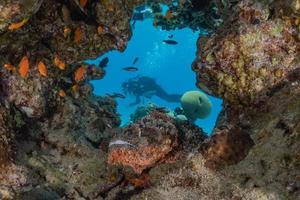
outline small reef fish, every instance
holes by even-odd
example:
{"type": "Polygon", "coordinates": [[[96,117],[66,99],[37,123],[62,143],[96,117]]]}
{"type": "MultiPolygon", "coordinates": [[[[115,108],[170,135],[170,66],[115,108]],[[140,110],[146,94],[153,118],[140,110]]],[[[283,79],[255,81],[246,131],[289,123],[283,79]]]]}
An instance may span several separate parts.
{"type": "Polygon", "coordinates": [[[140,58],[136,57],[133,62],[132,64],[134,64],[132,65],[136,64],[139,59],[140,58]]]}
{"type": "Polygon", "coordinates": [[[112,98],[120,98],[124,99],[127,97],[122,94],[118,93],[109,94],[107,93],[106,95],[112,98]]]}
{"type": "Polygon", "coordinates": [[[179,43],[177,41],[173,40],[163,40],[164,43],[172,45],[176,45],[179,43]]]}
{"type": "Polygon", "coordinates": [[[54,65],[56,66],[61,70],[65,70],[65,63],[57,56],[55,56],[54,59],[54,65]]]}
{"type": "Polygon", "coordinates": [[[66,96],[66,92],[65,94],[64,90],[60,89],[58,93],[59,96],[61,97],[65,97],[66,96]]]}
{"type": "Polygon", "coordinates": [[[78,82],[82,81],[86,73],[86,68],[83,66],[82,66],[78,68],[75,72],[74,78],[76,82],[78,82]]]}
{"type": "Polygon", "coordinates": [[[138,68],[136,67],[123,67],[125,68],[121,68],[126,71],[133,72],[138,71],[138,68]]]}
{"type": "Polygon", "coordinates": [[[80,0],[80,2],[79,3],[82,8],[84,8],[86,6],[87,2],[87,0],[80,0]]]}
{"type": "Polygon", "coordinates": [[[105,68],[107,65],[109,61],[109,59],[110,58],[106,57],[102,59],[99,64],[98,67],[103,68],[105,68]]]}
{"type": "Polygon", "coordinates": [[[80,43],[80,42],[82,38],[82,31],[80,27],[76,28],[76,29],[74,33],[74,41],[76,44],[80,43]]]}
{"type": "Polygon", "coordinates": [[[15,66],[11,64],[7,63],[9,64],[4,64],[4,68],[5,68],[9,71],[15,72],[16,70],[15,66]]]}
{"type": "Polygon", "coordinates": [[[172,11],[170,10],[169,9],[166,13],[165,18],[168,20],[172,18],[172,11]]]}
{"type": "Polygon", "coordinates": [[[116,145],[121,145],[121,146],[125,145],[126,146],[130,146],[136,148],[136,145],[134,145],[126,141],[120,140],[116,140],[114,141],[113,141],[109,143],[109,147],[116,145]]]}
{"type": "Polygon", "coordinates": [[[104,34],[106,32],[105,27],[100,25],[101,26],[98,26],[97,30],[98,34],[104,34]]]}
{"type": "Polygon", "coordinates": [[[156,110],[163,113],[168,113],[169,112],[167,108],[163,107],[155,107],[155,111],[156,110]]]}
{"type": "Polygon", "coordinates": [[[169,37],[167,38],[172,39],[174,35],[172,34],[171,34],[167,36],[169,37]]]}
{"type": "Polygon", "coordinates": [[[19,29],[27,23],[28,19],[29,18],[26,18],[21,21],[22,22],[12,23],[8,28],[8,29],[14,31],[12,30],[16,30],[19,29]]]}
{"type": "Polygon", "coordinates": [[[19,73],[21,76],[22,77],[26,77],[28,73],[29,69],[29,60],[27,56],[24,56],[21,60],[19,64],[19,73]]]}
{"type": "Polygon", "coordinates": [[[39,72],[42,76],[47,77],[48,72],[47,69],[46,65],[41,61],[38,63],[38,68],[39,72]]]}
{"type": "Polygon", "coordinates": [[[71,29],[66,26],[64,28],[64,32],[63,30],[64,34],[64,38],[67,38],[70,33],[71,33],[71,29]]]}

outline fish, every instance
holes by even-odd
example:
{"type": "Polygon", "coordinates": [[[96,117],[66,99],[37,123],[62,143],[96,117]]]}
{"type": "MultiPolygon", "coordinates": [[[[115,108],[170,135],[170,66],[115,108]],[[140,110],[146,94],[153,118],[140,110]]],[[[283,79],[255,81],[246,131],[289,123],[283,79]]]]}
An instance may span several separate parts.
{"type": "Polygon", "coordinates": [[[135,145],[134,145],[126,141],[120,140],[117,140],[113,141],[109,143],[109,147],[116,145],[118,145],[125,146],[123,145],[127,146],[130,146],[135,148],[137,146],[135,145]]]}
{"type": "Polygon", "coordinates": [[[82,38],[82,31],[80,27],[76,28],[76,29],[74,33],[74,42],[78,44],[81,40],[82,38]]]}
{"type": "Polygon", "coordinates": [[[28,73],[29,69],[29,60],[27,56],[24,56],[21,60],[19,64],[19,73],[22,77],[26,77],[28,73]]]}
{"type": "Polygon", "coordinates": [[[140,58],[136,57],[133,62],[132,64],[134,64],[132,65],[136,64],[139,59],[140,58]]]}
{"type": "Polygon", "coordinates": [[[106,95],[112,98],[120,98],[125,99],[126,97],[126,96],[120,93],[116,93],[110,94],[107,93],[106,95]]]}
{"type": "Polygon", "coordinates": [[[168,113],[169,112],[167,108],[163,107],[155,107],[154,109],[160,112],[164,113],[168,113]]]}
{"type": "Polygon", "coordinates": [[[15,72],[16,70],[15,66],[11,64],[7,63],[9,64],[4,64],[4,68],[5,68],[9,71],[15,72]]]}
{"type": "Polygon", "coordinates": [[[104,34],[106,32],[105,27],[100,25],[100,26],[97,27],[97,30],[98,34],[104,34]]]}
{"type": "Polygon", "coordinates": [[[126,71],[133,72],[138,71],[138,68],[136,67],[123,67],[125,68],[121,68],[126,71]]]}
{"type": "Polygon", "coordinates": [[[71,29],[66,26],[65,26],[63,31],[64,35],[64,39],[65,37],[66,39],[71,32],[71,29]]]}
{"type": "Polygon", "coordinates": [[[64,90],[60,89],[58,93],[59,96],[61,97],[65,97],[66,96],[66,92],[65,94],[64,90]]]}
{"type": "Polygon", "coordinates": [[[87,0],[80,0],[80,2],[79,3],[82,8],[84,8],[86,6],[87,2],[87,0]]]}
{"type": "Polygon", "coordinates": [[[83,80],[84,77],[86,73],[86,68],[83,66],[82,66],[78,68],[75,72],[74,78],[76,82],[81,82],[79,81],[83,80]]]}
{"type": "Polygon", "coordinates": [[[168,39],[169,37],[170,39],[174,37],[173,36],[175,35],[172,34],[168,35],[168,39]]]}
{"type": "Polygon", "coordinates": [[[98,67],[103,68],[105,68],[107,65],[109,61],[109,59],[110,58],[106,57],[102,59],[99,64],[98,67]]]}
{"type": "Polygon", "coordinates": [[[179,43],[177,41],[173,40],[163,40],[164,43],[172,45],[176,45],[179,43]]]}
{"type": "Polygon", "coordinates": [[[166,13],[165,18],[168,20],[172,18],[172,11],[170,10],[169,9],[166,13]]]}
{"type": "Polygon", "coordinates": [[[54,59],[54,65],[56,66],[61,70],[65,70],[65,63],[57,56],[55,56],[54,59]]]}
{"type": "Polygon", "coordinates": [[[46,65],[41,61],[38,63],[38,68],[39,72],[42,76],[47,77],[47,73],[48,74],[46,65]]]}
{"type": "Polygon", "coordinates": [[[19,29],[27,23],[28,19],[29,18],[26,18],[21,21],[22,22],[13,23],[7,28],[12,31],[12,30],[16,30],[19,29]]]}

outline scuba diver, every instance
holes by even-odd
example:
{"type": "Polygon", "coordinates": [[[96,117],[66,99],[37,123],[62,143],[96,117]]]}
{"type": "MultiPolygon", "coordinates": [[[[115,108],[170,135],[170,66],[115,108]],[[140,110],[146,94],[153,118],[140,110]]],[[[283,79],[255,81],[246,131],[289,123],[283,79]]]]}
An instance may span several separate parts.
{"type": "Polygon", "coordinates": [[[129,80],[122,83],[122,88],[124,93],[127,94],[131,94],[135,96],[136,96],[136,101],[128,105],[133,106],[139,104],[141,101],[141,97],[145,97],[150,99],[153,97],[151,96],[156,96],[168,102],[180,102],[181,95],[177,94],[169,94],[163,89],[162,89],[160,85],[158,85],[154,79],[146,76],[137,76],[137,77],[130,79],[129,80]]]}
{"type": "Polygon", "coordinates": [[[133,20],[132,27],[133,28],[135,28],[135,25],[136,21],[143,21],[144,19],[151,18],[153,17],[153,13],[152,9],[148,7],[145,5],[141,6],[140,6],[136,8],[135,8],[132,19],[133,20]]]}

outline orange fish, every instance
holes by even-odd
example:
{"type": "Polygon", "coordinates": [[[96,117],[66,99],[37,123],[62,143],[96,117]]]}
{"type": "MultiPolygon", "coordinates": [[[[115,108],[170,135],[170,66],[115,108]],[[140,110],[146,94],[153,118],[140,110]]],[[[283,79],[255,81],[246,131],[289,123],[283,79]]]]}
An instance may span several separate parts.
{"type": "Polygon", "coordinates": [[[67,38],[67,36],[71,33],[71,29],[67,27],[64,27],[64,37],[67,38]]]}
{"type": "Polygon", "coordinates": [[[80,0],[80,2],[79,2],[81,7],[84,8],[86,6],[87,0],[80,0]]]}
{"type": "Polygon", "coordinates": [[[98,25],[97,31],[100,35],[101,34],[105,33],[105,31],[104,27],[100,25],[99,27],[98,25]]]}
{"type": "Polygon", "coordinates": [[[41,61],[38,63],[38,68],[39,72],[41,75],[46,77],[47,75],[48,74],[46,65],[41,61]]]}
{"type": "Polygon", "coordinates": [[[4,64],[4,68],[8,69],[7,70],[15,72],[16,70],[14,66],[15,65],[9,64],[4,64]]]}
{"type": "Polygon", "coordinates": [[[27,56],[24,56],[21,60],[19,64],[19,73],[22,77],[26,77],[28,73],[29,69],[29,60],[27,56]]]}
{"type": "Polygon", "coordinates": [[[65,94],[64,90],[60,89],[58,93],[59,96],[61,97],[65,97],[66,96],[66,92],[65,94]]]}
{"type": "Polygon", "coordinates": [[[79,67],[76,71],[75,74],[74,78],[75,76],[75,81],[78,82],[80,82],[84,77],[86,73],[86,68],[83,66],[79,67]]]}
{"type": "Polygon", "coordinates": [[[168,10],[166,13],[165,18],[167,19],[171,19],[172,18],[172,14],[171,10],[168,10]]]}
{"type": "Polygon", "coordinates": [[[64,70],[65,68],[65,63],[57,56],[55,56],[54,61],[54,65],[58,67],[59,69],[64,70]]]}
{"type": "Polygon", "coordinates": [[[80,42],[82,38],[82,32],[80,28],[79,27],[75,30],[74,35],[74,42],[78,44],[80,42]]]}
{"type": "Polygon", "coordinates": [[[14,23],[13,23],[7,28],[10,30],[15,30],[19,29],[23,26],[25,25],[28,20],[28,18],[24,19],[20,22],[14,23]]]}

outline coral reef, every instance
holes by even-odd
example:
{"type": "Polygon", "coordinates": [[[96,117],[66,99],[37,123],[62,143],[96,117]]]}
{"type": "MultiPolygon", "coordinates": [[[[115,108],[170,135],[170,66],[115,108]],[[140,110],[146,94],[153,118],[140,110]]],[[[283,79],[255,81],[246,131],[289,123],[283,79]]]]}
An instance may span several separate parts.
{"type": "Polygon", "coordinates": [[[12,131],[11,128],[9,128],[7,120],[8,115],[5,111],[5,110],[1,105],[0,110],[0,125],[1,123],[0,130],[0,169],[4,169],[2,168],[10,161],[11,161],[13,151],[12,146],[13,136],[14,136],[12,131]]]}
{"type": "Polygon", "coordinates": [[[217,14],[215,10],[215,3],[211,0],[206,0],[196,1],[198,0],[190,1],[186,1],[180,0],[182,1],[167,3],[169,9],[166,14],[161,14],[161,9],[156,9],[161,6],[153,2],[151,6],[155,13],[153,24],[154,26],[158,26],[165,30],[172,30],[178,28],[180,29],[188,27],[194,30],[205,29],[209,31],[215,29],[221,22],[221,20],[217,14]]]}
{"type": "Polygon", "coordinates": [[[299,179],[300,175],[300,139],[300,81],[299,49],[300,33],[299,0],[280,1],[233,0],[221,1],[181,1],[176,5],[169,1],[147,1],[156,13],[153,25],[168,29],[188,27],[197,30],[207,26],[213,33],[197,40],[198,53],[192,69],[197,73],[198,87],[210,94],[223,98],[225,105],[211,138],[207,138],[201,129],[185,120],[176,120],[182,113],[178,109],[172,118],[163,109],[157,108],[148,113],[134,116],[134,123],[119,129],[120,122],[113,99],[93,96],[89,80],[100,79],[105,75],[104,69],[83,63],[85,59],[94,58],[112,49],[123,51],[131,35],[129,22],[134,7],[145,2],[140,0],[112,1],[44,0],[21,1],[15,0],[1,0],[0,5],[0,182],[0,198],[7,199],[157,199],[266,199],[300,199],[299,179]],[[159,2],[167,3],[169,9],[166,15],[160,14],[159,2]],[[122,167],[112,167],[116,164],[122,167]]]}
{"type": "Polygon", "coordinates": [[[299,69],[299,48],[297,40],[294,36],[296,29],[295,24],[297,18],[285,16],[277,17],[271,12],[272,8],[257,2],[249,3],[241,2],[238,6],[235,21],[231,29],[220,28],[216,33],[211,36],[200,38],[198,42],[198,56],[193,65],[193,69],[197,74],[198,86],[202,89],[210,94],[223,98],[225,102],[235,107],[244,106],[251,104],[259,105],[272,94],[276,87],[280,87],[281,83],[288,81],[289,77],[297,69],[299,69]]]}

